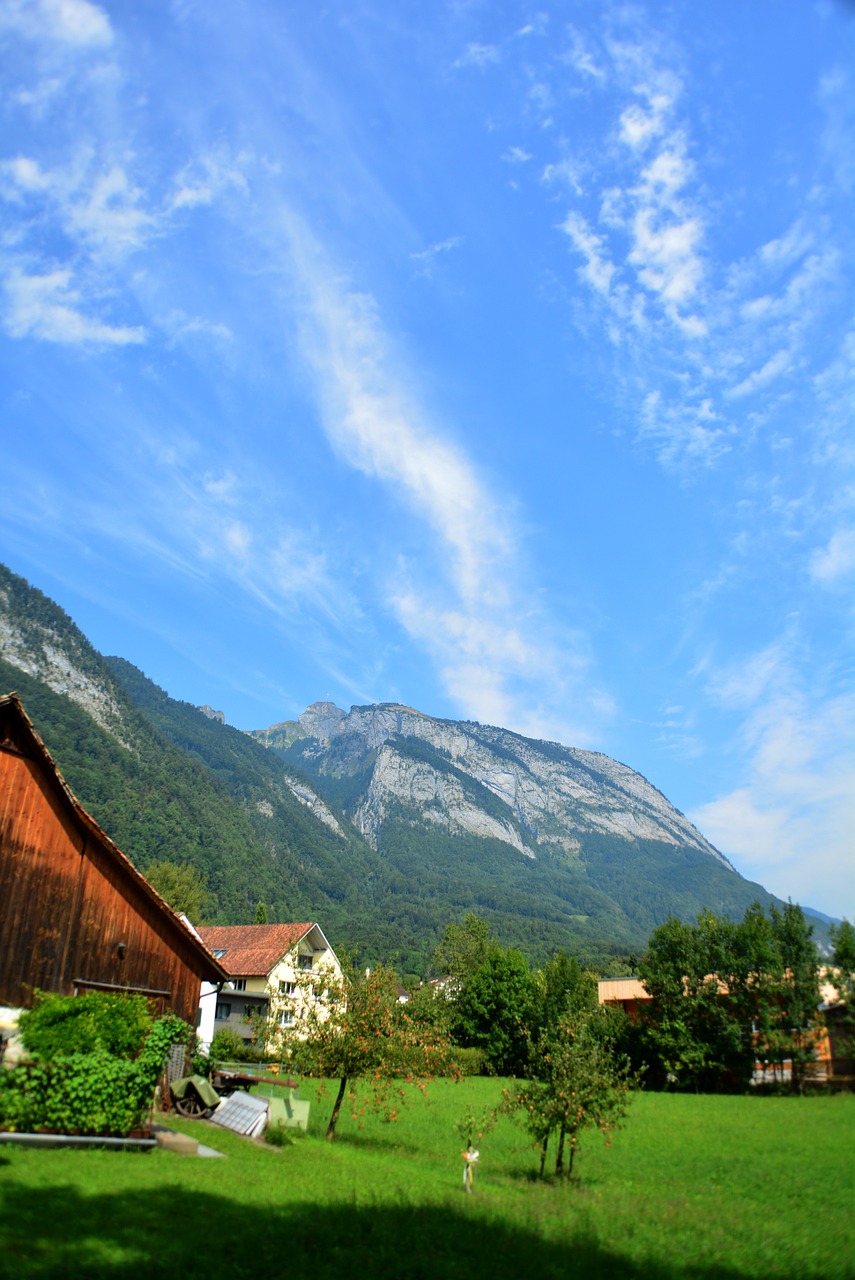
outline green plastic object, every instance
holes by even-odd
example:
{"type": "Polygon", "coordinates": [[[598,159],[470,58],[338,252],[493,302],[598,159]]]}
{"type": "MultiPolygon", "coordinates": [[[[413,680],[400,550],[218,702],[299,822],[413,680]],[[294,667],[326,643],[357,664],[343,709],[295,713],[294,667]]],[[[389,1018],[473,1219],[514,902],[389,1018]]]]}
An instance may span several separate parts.
{"type": "Polygon", "coordinates": [[[272,1085],[260,1085],[252,1087],[251,1092],[255,1095],[269,1099],[269,1126],[281,1125],[286,1128],[298,1128],[307,1131],[310,1103],[297,1097],[295,1090],[285,1089],[272,1085]]]}
{"type": "Polygon", "coordinates": [[[172,1083],[170,1087],[173,1097],[177,1101],[182,1101],[192,1088],[208,1108],[215,1108],[220,1103],[220,1096],[205,1077],[200,1075],[193,1075],[180,1078],[172,1083]]]}

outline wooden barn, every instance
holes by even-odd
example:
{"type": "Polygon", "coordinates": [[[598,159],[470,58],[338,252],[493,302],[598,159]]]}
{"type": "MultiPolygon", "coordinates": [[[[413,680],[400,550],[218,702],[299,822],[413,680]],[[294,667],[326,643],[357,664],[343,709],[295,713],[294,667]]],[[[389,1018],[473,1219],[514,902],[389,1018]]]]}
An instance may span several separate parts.
{"type": "Polygon", "coordinates": [[[196,1027],[202,980],[220,985],[227,975],[199,938],[165,902],[75,799],[15,693],[0,698],[0,1005],[30,1007],[36,989],[68,995],[92,989],[140,992],[148,997],[157,1013],[173,1012],[196,1027]]]}

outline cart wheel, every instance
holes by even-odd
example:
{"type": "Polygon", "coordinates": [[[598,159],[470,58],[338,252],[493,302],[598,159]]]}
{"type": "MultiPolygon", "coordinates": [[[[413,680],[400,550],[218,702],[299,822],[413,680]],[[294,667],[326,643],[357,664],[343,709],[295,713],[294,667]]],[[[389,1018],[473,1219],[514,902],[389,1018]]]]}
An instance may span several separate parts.
{"type": "Polygon", "coordinates": [[[183,1099],[175,1101],[175,1107],[179,1114],[186,1118],[205,1118],[210,1114],[210,1110],[195,1091],[189,1090],[183,1099]]]}

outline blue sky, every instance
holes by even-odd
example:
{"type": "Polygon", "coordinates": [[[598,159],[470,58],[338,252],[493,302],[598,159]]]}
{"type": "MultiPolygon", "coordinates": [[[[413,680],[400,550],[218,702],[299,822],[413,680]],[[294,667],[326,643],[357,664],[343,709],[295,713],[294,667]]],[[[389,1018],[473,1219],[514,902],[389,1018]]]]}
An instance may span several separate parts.
{"type": "Polygon", "coordinates": [[[204,0],[99,5],[89,0],[2,0],[0,343],[4,501],[0,510],[0,556],[59,602],[103,652],[124,655],[176,697],[221,708],[230,724],[253,729],[296,715],[311,701],[402,701],[434,715],[470,718],[608,753],[647,775],[750,879],[831,914],[855,917],[852,652],[853,518],[853,8],[842,0],[660,3],[335,0],[322,5],[204,0]]]}

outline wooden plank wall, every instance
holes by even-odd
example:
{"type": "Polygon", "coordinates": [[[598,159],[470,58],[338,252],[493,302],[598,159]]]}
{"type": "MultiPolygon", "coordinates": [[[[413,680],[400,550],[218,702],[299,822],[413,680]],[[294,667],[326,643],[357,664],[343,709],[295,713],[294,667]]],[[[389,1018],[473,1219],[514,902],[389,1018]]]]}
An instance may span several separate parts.
{"type": "Polygon", "coordinates": [[[0,1004],[29,1006],[34,988],[71,994],[77,978],[94,985],[113,984],[170,993],[162,1005],[196,1026],[202,962],[171,921],[97,835],[79,824],[56,786],[46,777],[41,763],[7,748],[0,748],[0,1004]]]}

